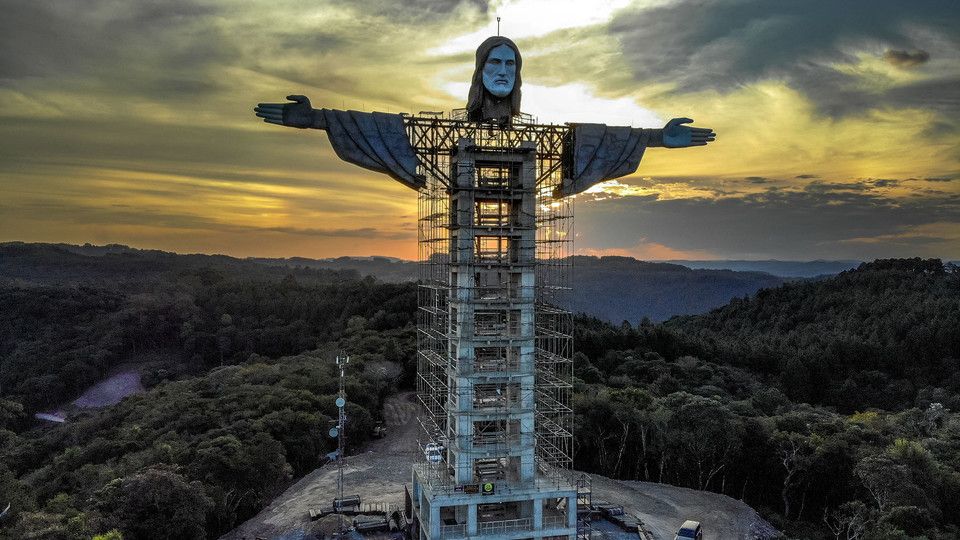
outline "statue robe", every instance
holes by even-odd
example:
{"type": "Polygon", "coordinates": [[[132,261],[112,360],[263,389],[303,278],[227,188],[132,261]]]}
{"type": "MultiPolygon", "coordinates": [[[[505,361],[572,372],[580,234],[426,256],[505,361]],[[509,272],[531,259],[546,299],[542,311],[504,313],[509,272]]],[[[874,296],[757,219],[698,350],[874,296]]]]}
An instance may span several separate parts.
{"type": "MultiPolygon", "coordinates": [[[[425,177],[417,172],[420,161],[406,133],[403,117],[398,114],[322,109],[330,142],[339,158],[367,169],[385,174],[416,190],[426,185],[425,177]]],[[[596,183],[628,175],[636,170],[647,146],[661,146],[661,130],[606,126],[602,124],[577,124],[571,126],[572,136],[563,148],[566,176],[557,190],[556,196],[568,196],[584,191],[596,183]]]]}
{"type": "Polygon", "coordinates": [[[557,189],[556,196],[567,196],[582,192],[597,183],[628,175],[636,171],[645,150],[648,146],[662,146],[662,130],[635,128],[620,126],[608,126],[601,124],[578,124],[572,126],[572,141],[564,146],[564,162],[569,165],[561,184],[557,189]]]}
{"type": "Polygon", "coordinates": [[[419,159],[407,136],[402,116],[398,114],[320,109],[327,123],[325,128],[334,151],[343,160],[355,164],[370,170],[386,174],[407,186],[417,190],[426,184],[425,177],[417,173],[419,159]]]}

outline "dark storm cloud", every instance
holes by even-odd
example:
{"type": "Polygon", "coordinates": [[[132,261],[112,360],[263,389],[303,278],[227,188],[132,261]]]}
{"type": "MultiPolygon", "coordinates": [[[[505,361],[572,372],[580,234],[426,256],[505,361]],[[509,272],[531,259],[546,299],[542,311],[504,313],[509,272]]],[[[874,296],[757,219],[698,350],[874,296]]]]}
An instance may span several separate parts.
{"type": "Polygon", "coordinates": [[[960,200],[952,196],[894,200],[867,192],[835,192],[823,190],[786,191],[770,187],[765,192],[734,198],[718,199],[636,200],[630,197],[578,203],[577,227],[578,241],[596,248],[629,248],[637,244],[638,235],[648,241],[667,245],[675,249],[704,251],[728,257],[862,258],[867,259],[885,256],[944,256],[944,250],[956,250],[958,246],[944,247],[950,240],[932,234],[914,235],[901,239],[891,238],[873,243],[856,239],[893,237],[917,227],[940,223],[960,223],[960,200]],[[927,238],[922,242],[914,243],[914,238],[927,238]]]}
{"type": "Polygon", "coordinates": [[[832,182],[825,182],[816,180],[808,184],[803,188],[805,192],[814,193],[831,193],[847,191],[866,191],[870,189],[870,185],[863,182],[836,183],[832,182]]]}
{"type": "Polygon", "coordinates": [[[744,178],[747,181],[753,184],[767,184],[770,180],[767,178],[759,176],[749,176],[744,178]]]}
{"type": "Polygon", "coordinates": [[[929,177],[922,179],[929,182],[951,182],[957,178],[954,176],[945,176],[941,177],[929,177]]]}
{"type": "Polygon", "coordinates": [[[465,7],[479,13],[486,13],[489,7],[489,2],[482,0],[408,0],[404,2],[399,2],[388,0],[365,0],[354,3],[364,7],[363,11],[393,19],[409,22],[413,21],[432,20],[448,17],[460,8],[465,7]]]}
{"type": "Polygon", "coordinates": [[[69,20],[55,15],[46,7],[39,3],[4,0],[0,4],[3,15],[0,19],[0,82],[21,77],[46,75],[58,72],[68,74],[91,64],[102,50],[87,36],[82,27],[74,27],[69,20]]]}
{"type": "Polygon", "coordinates": [[[218,11],[214,6],[184,0],[157,2],[132,2],[119,4],[105,0],[94,0],[83,2],[40,2],[28,3],[0,0],[0,8],[5,13],[0,19],[0,82],[7,87],[24,78],[62,79],[70,76],[88,78],[84,87],[100,94],[162,96],[166,98],[182,95],[196,96],[220,89],[219,83],[205,72],[210,65],[227,65],[239,56],[231,37],[224,34],[216,22],[218,11]]]}
{"type": "Polygon", "coordinates": [[[889,63],[898,67],[913,67],[925,63],[930,60],[930,55],[927,51],[919,50],[912,52],[904,50],[895,50],[891,49],[884,52],[884,59],[889,63]]]}
{"type": "MultiPolygon", "coordinates": [[[[808,96],[827,114],[844,115],[883,105],[904,105],[908,102],[939,100],[951,111],[957,111],[959,79],[898,88],[890,93],[862,90],[855,75],[835,70],[833,64],[854,64],[859,60],[851,55],[851,51],[875,49],[882,44],[890,51],[920,50],[920,44],[911,29],[925,28],[956,41],[960,24],[960,11],[953,2],[928,1],[912,3],[908,10],[900,0],[856,1],[809,0],[802,2],[783,0],[682,1],[654,8],[622,10],[609,24],[610,31],[620,39],[625,57],[637,81],[676,82],[678,92],[693,92],[711,89],[726,91],[748,83],[768,79],[781,80],[808,96]]],[[[929,59],[939,52],[956,57],[956,44],[940,44],[942,51],[926,46],[922,50],[929,59]]],[[[918,53],[907,53],[914,63],[919,61],[918,53]]]]}
{"type": "Polygon", "coordinates": [[[797,179],[810,179],[819,178],[819,176],[814,174],[802,174],[794,176],[797,179]]]}

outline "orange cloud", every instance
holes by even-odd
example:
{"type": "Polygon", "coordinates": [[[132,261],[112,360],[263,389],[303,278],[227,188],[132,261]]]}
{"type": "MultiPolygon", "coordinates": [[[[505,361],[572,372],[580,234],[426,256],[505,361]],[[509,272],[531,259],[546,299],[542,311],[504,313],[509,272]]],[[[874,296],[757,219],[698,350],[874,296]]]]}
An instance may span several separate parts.
{"type": "Polygon", "coordinates": [[[641,260],[708,260],[722,258],[716,254],[703,250],[686,250],[676,249],[660,243],[642,240],[633,246],[625,248],[589,248],[577,250],[577,254],[592,256],[616,256],[631,257],[641,260]]]}

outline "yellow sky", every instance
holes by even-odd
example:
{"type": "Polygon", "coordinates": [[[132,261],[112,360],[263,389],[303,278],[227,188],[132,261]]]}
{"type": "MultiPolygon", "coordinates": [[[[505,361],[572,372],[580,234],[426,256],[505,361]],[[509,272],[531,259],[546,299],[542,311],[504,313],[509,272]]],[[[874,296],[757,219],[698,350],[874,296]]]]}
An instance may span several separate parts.
{"type": "Polygon", "coordinates": [[[649,150],[636,174],[603,184],[578,197],[578,252],[658,258],[865,258],[914,255],[960,258],[960,57],[955,14],[935,3],[899,8],[897,2],[875,2],[870,20],[851,7],[813,1],[804,11],[757,1],[694,5],[688,2],[610,0],[592,3],[525,0],[489,3],[427,0],[406,4],[317,2],[307,7],[296,1],[245,3],[183,0],[160,7],[96,1],[82,7],[63,4],[19,6],[4,24],[0,65],[0,240],[113,243],[181,252],[216,252],[239,256],[301,256],[380,255],[416,257],[416,194],[391,180],[338,161],[322,133],[259,124],[251,106],[295,93],[309,95],[316,107],[415,112],[463,107],[475,44],[495,31],[499,13],[502,33],[516,39],[523,55],[524,109],[545,122],[573,121],[658,128],[671,117],[688,116],[718,132],[718,140],[708,148],[649,150]]]}

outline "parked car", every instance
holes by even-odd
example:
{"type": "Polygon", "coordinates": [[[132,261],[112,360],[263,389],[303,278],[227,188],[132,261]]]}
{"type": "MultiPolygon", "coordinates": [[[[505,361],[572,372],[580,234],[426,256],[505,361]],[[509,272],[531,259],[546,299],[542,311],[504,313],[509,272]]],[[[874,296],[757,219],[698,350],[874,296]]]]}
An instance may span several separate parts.
{"type": "Polygon", "coordinates": [[[697,521],[687,520],[682,525],[676,535],[674,540],[702,540],[703,536],[701,524],[697,521]]]}

